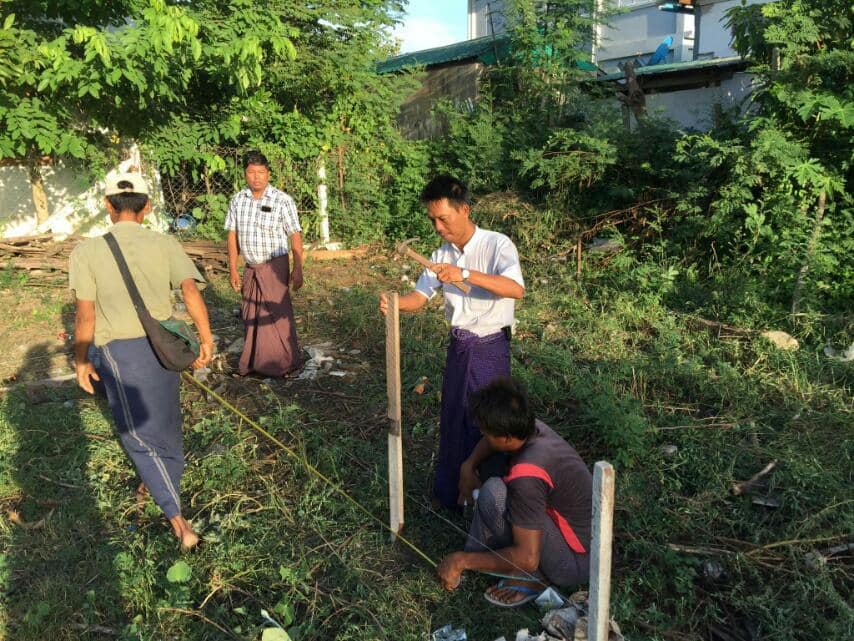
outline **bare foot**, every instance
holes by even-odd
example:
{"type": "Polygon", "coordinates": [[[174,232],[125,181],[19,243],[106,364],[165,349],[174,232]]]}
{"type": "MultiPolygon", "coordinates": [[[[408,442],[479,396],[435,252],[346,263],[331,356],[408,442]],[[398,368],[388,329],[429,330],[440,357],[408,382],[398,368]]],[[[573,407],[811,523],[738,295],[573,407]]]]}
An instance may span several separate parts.
{"type": "Polygon", "coordinates": [[[199,543],[200,539],[190,524],[181,514],[168,520],[172,526],[174,535],[179,539],[182,551],[188,551],[194,547],[199,543]]]}
{"type": "Polygon", "coordinates": [[[532,600],[549,586],[540,582],[510,579],[505,578],[497,584],[487,589],[485,593],[486,596],[507,606],[512,607],[526,603],[532,600]]]}

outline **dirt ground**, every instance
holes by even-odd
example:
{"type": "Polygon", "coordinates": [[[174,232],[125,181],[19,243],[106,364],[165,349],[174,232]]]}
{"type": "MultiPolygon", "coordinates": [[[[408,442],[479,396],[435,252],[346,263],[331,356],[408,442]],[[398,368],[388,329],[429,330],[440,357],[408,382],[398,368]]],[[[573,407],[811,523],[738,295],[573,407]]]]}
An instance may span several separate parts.
{"type": "MultiPolygon", "coordinates": [[[[0,380],[2,388],[52,379],[59,385],[73,375],[74,299],[72,292],[60,286],[45,284],[36,277],[23,282],[16,282],[0,289],[0,380]]],[[[319,343],[321,351],[335,351],[335,370],[364,369],[368,366],[351,351],[361,352],[360,346],[354,344],[342,345],[339,337],[330,336],[321,318],[337,306],[337,295],[356,286],[369,290],[378,289],[384,280],[386,257],[376,252],[367,258],[353,258],[341,260],[306,261],[306,286],[293,297],[300,342],[303,347],[319,343]]],[[[218,355],[212,367],[227,374],[236,366],[237,355],[228,351],[228,347],[243,334],[239,313],[239,299],[231,290],[223,274],[215,274],[203,294],[209,309],[211,327],[217,339],[218,355]]]]}
{"type": "Polygon", "coordinates": [[[73,297],[68,290],[27,283],[0,290],[0,307],[3,311],[0,321],[0,378],[3,386],[71,374],[74,316],[73,297]],[[25,360],[32,365],[25,370],[20,369],[25,360]]]}

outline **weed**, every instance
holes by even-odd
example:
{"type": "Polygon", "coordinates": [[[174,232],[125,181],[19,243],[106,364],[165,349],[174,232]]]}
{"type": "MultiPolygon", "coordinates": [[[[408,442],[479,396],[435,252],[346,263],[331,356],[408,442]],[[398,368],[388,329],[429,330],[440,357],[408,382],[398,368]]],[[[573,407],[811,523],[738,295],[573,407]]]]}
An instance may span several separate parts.
{"type": "MultiPolygon", "coordinates": [[[[440,589],[430,567],[389,541],[387,533],[307,472],[302,460],[316,466],[382,520],[387,510],[385,388],[382,374],[383,325],[376,311],[376,292],[400,281],[397,263],[373,271],[363,263],[345,275],[367,284],[345,288],[318,276],[295,298],[305,344],[324,342],[360,350],[352,375],[338,381],[265,387],[252,382],[229,383],[228,395],[298,454],[290,457],[190,389],[185,389],[187,466],[182,489],[187,511],[206,541],[193,556],[183,558],[151,501],[138,513],[131,493],[136,481],[101,405],[85,398],[70,413],[57,398],[37,405],[14,393],[0,405],[0,504],[43,528],[22,529],[3,521],[0,575],[5,586],[0,623],[8,639],[77,639],[86,625],[106,626],[125,639],[259,638],[265,609],[297,639],[422,639],[445,622],[466,628],[470,638],[488,640],[539,624],[537,612],[489,610],[481,596],[489,578],[473,575],[453,594],[440,589]],[[176,563],[189,567],[187,578],[174,582],[176,563]]],[[[848,565],[832,557],[813,567],[808,555],[842,541],[854,524],[850,494],[851,366],[824,358],[817,347],[805,344],[798,353],[782,353],[763,341],[724,340],[690,330],[669,308],[678,290],[650,281],[626,292],[606,269],[577,284],[563,264],[546,261],[525,267],[535,280],[521,306],[513,347],[513,368],[532,391],[539,415],[575,445],[589,463],[608,458],[618,466],[613,614],[634,639],[659,638],[666,631],[713,637],[715,629],[736,638],[846,638],[852,626],[848,565]],[[778,509],[755,505],[750,496],[732,496],[731,483],[749,478],[772,459],[779,461],[763,493],[779,501],[778,509]]],[[[402,317],[407,535],[434,560],[462,546],[464,536],[428,510],[446,331],[441,311],[433,303],[423,314],[402,317]],[[423,395],[410,391],[425,375],[429,381],[423,395]]],[[[216,280],[206,292],[227,319],[235,301],[226,284],[216,280]]]]}
{"type": "Polygon", "coordinates": [[[16,270],[11,261],[8,261],[0,273],[0,289],[20,288],[25,287],[29,279],[27,271],[23,270],[16,270]]]}

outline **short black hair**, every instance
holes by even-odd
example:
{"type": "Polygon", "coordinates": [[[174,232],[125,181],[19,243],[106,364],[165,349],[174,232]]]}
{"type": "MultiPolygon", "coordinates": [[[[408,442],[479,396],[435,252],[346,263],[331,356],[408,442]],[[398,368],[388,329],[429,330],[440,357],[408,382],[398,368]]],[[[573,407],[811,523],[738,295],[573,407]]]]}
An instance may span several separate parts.
{"type": "Polygon", "coordinates": [[[528,438],[535,432],[535,416],[524,385],[512,377],[498,377],[482,388],[471,394],[469,398],[469,412],[472,419],[483,433],[498,437],[508,436],[523,440],[528,438]]]}
{"type": "Polygon", "coordinates": [[[269,171],[270,166],[266,156],[257,150],[251,150],[245,154],[243,161],[244,171],[250,165],[264,165],[269,171]]]}
{"type": "Polygon", "coordinates": [[[420,194],[420,201],[425,205],[429,203],[438,201],[446,198],[452,206],[458,208],[464,205],[471,206],[471,196],[468,188],[463,182],[452,176],[444,174],[435,177],[423,188],[420,194]]]}
{"type": "MultiPolygon", "coordinates": [[[[120,213],[128,211],[132,211],[138,215],[145,207],[149,200],[148,195],[134,192],[124,192],[108,196],[107,199],[116,212],[120,213]]],[[[117,186],[122,189],[133,188],[133,184],[130,181],[118,181],[117,186]]]]}

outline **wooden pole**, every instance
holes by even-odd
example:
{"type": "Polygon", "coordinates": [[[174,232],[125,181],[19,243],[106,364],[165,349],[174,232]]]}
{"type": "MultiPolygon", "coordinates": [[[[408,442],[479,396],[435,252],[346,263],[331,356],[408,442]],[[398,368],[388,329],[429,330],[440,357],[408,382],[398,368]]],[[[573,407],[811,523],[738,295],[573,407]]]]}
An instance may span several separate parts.
{"type": "Polygon", "coordinates": [[[583,247],[582,236],[577,237],[576,250],[576,278],[579,279],[581,278],[582,266],[582,253],[583,247]]]}
{"type": "Polygon", "coordinates": [[[388,306],[386,316],[386,365],[389,429],[388,437],[390,528],[393,533],[401,533],[404,522],[402,445],[401,392],[399,321],[399,305],[397,292],[387,294],[388,306]]]}
{"type": "Polygon", "coordinates": [[[326,165],[325,157],[321,157],[319,161],[317,174],[318,182],[317,192],[318,196],[318,208],[320,223],[320,238],[322,246],[328,245],[330,241],[328,209],[327,208],[328,204],[326,165]]]}
{"type": "Polygon", "coordinates": [[[615,472],[611,464],[605,461],[595,463],[593,479],[592,541],[589,602],[588,637],[589,641],[607,641],[609,634],[609,609],[612,551],[615,472]]]}

